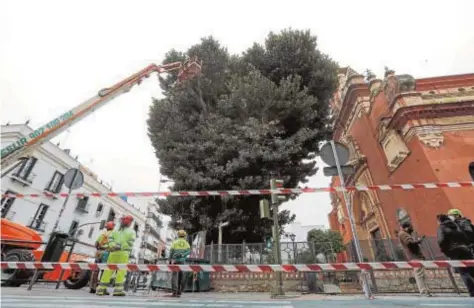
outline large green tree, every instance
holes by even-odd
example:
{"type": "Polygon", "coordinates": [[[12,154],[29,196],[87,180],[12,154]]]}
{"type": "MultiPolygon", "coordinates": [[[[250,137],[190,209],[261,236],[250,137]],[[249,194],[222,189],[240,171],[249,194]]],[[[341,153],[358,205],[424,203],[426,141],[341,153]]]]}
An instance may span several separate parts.
{"type": "MultiPolygon", "coordinates": [[[[336,64],[316,49],[316,39],[307,32],[289,30],[276,34],[270,33],[263,47],[256,44],[241,56],[231,54],[212,37],[205,38],[186,52],[172,50],[166,55],[164,63],[183,60],[188,56],[198,56],[203,62],[202,75],[181,84],[175,84],[176,77],[173,73],[159,80],[165,98],[153,100],[148,119],[149,135],[161,166],[161,173],[174,181],[173,190],[219,190],[261,188],[268,188],[270,178],[274,175],[284,180],[285,187],[294,187],[316,172],[315,163],[309,160],[314,159],[318,143],[328,136],[328,107],[330,95],[336,88],[336,64]]],[[[258,203],[260,196],[234,196],[230,197],[205,197],[171,198],[159,201],[161,212],[172,217],[172,226],[184,226],[190,232],[208,230],[208,240],[216,240],[218,223],[227,219],[231,225],[223,230],[225,242],[259,242],[270,225],[259,220],[258,203]]],[[[283,225],[295,219],[289,211],[280,211],[279,222],[283,225]]]]}

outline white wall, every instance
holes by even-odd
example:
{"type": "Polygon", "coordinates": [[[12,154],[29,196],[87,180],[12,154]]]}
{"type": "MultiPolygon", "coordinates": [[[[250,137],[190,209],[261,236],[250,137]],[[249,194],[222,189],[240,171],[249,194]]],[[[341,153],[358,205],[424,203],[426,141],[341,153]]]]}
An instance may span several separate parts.
{"type": "MultiPolygon", "coordinates": [[[[83,168],[81,164],[67,153],[49,141],[43,145],[31,155],[39,159],[32,170],[32,184],[19,182],[13,178],[14,171],[1,179],[1,189],[2,193],[10,190],[18,194],[42,194],[56,171],[65,174],[69,168],[83,168]]],[[[132,215],[139,228],[139,233],[135,242],[134,255],[138,253],[144,228],[145,214],[120,198],[116,197],[90,197],[88,203],[88,213],[83,213],[76,210],[78,198],[71,196],[68,201],[64,212],[59,222],[58,231],[68,232],[73,220],[77,220],[80,224],[96,222],[107,219],[110,209],[114,209],[117,224],[119,218],[125,214],[132,215]],[[98,203],[103,203],[102,213],[96,214],[98,203]]],[[[6,217],[17,223],[29,226],[39,206],[43,203],[49,206],[44,220],[45,226],[44,231],[37,231],[43,236],[43,240],[47,241],[57,219],[65,198],[55,198],[43,196],[36,198],[16,198],[6,217]]],[[[27,125],[3,125],[1,129],[1,147],[4,147],[32,131],[27,125]]],[[[106,193],[111,192],[108,188],[100,183],[96,175],[84,169],[84,186],[72,192],[88,194],[94,192],[106,193]]],[[[80,241],[93,244],[100,233],[99,224],[82,227],[83,233],[78,237],[80,241]],[[90,237],[89,235],[90,228],[94,228],[90,237]]],[[[93,254],[94,249],[81,245],[76,245],[75,252],[93,254]]],[[[67,193],[68,189],[63,185],[60,192],[67,193]]]]}
{"type": "MultiPolygon", "coordinates": [[[[303,225],[299,222],[295,222],[285,227],[285,233],[290,234],[292,233],[296,235],[295,242],[306,242],[307,240],[307,235],[310,230],[315,229],[325,230],[327,228],[323,225],[303,225]]],[[[290,237],[281,236],[281,241],[283,242],[287,242],[291,241],[290,237]]]]}

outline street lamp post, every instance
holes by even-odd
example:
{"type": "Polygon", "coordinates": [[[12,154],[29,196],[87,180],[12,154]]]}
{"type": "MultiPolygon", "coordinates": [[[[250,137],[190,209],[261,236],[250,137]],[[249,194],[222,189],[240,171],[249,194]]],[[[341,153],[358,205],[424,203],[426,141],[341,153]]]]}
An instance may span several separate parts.
{"type": "Polygon", "coordinates": [[[293,261],[296,265],[296,256],[297,256],[296,252],[296,248],[295,243],[296,235],[292,233],[289,235],[293,245],[293,261]]]}
{"type": "Polygon", "coordinates": [[[218,258],[219,264],[222,260],[222,229],[230,224],[229,223],[227,220],[226,222],[220,223],[218,227],[218,258]]]}

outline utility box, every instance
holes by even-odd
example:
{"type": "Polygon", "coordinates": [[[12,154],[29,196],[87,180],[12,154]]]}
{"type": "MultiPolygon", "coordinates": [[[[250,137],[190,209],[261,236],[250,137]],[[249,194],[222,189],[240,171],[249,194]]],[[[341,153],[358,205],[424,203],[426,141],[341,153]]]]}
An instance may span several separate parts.
{"type": "Polygon", "coordinates": [[[264,199],[260,200],[260,216],[262,219],[265,218],[269,218],[270,216],[270,211],[269,202],[267,199],[264,199]]]}

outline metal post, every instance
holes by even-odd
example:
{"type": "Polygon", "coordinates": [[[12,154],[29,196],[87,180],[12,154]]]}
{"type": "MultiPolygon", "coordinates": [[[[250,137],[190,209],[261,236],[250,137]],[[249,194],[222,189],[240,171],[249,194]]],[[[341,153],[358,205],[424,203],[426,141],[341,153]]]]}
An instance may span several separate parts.
{"type": "MultiPolygon", "coordinates": [[[[278,223],[278,195],[272,192],[272,199],[271,197],[272,202],[273,218],[273,226],[274,252],[275,260],[277,264],[282,264],[281,257],[281,252],[280,235],[278,223]]],[[[277,286],[275,295],[283,296],[285,294],[283,290],[283,283],[281,270],[276,273],[277,286]]],[[[276,190],[276,180],[272,179],[271,178],[270,183],[271,190],[276,190]]]]}
{"type": "MultiPolygon", "coordinates": [[[[350,198],[348,192],[345,188],[345,181],[339,161],[334,141],[332,139],[330,142],[337,168],[338,174],[340,181],[340,185],[343,190],[344,199],[348,213],[350,223],[357,256],[359,262],[363,262],[363,256],[359,240],[357,236],[357,232],[352,210],[352,206],[350,198]]],[[[372,299],[373,297],[368,279],[366,270],[362,270],[361,275],[364,292],[367,299],[372,299]]]]}
{"type": "MultiPolygon", "coordinates": [[[[54,233],[57,229],[60,220],[66,207],[66,206],[71,194],[73,185],[72,184],[70,189],[69,187],[68,193],[64,201],[60,211],[58,217],[52,230],[51,233],[54,233]]],[[[76,179],[78,173],[78,169],[75,169],[71,183],[74,183],[76,179]]]]}
{"type": "Polygon", "coordinates": [[[296,248],[295,241],[296,240],[292,239],[293,247],[293,263],[296,264],[297,264],[296,257],[297,257],[296,248]]]}
{"type": "MultiPolygon", "coordinates": [[[[219,264],[222,260],[222,246],[223,238],[222,229],[227,226],[228,226],[229,222],[227,220],[226,222],[220,223],[218,226],[218,258],[219,264]]],[[[227,259],[225,260],[228,260],[228,250],[227,253],[227,259]]]]}
{"type": "Polygon", "coordinates": [[[220,225],[218,228],[218,263],[221,263],[222,261],[222,228],[220,225]]]}
{"type": "Polygon", "coordinates": [[[246,244],[245,239],[242,244],[242,250],[241,248],[242,256],[242,264],[245,264],[246,260],[245,261],[246,255],[246,244]]]}
{"type": "MultiPolygon", "coordinates": [[[[75,240],[72,240],[72,244],[71,244],[69,252],[67,256],[66,263],[70,261],[70,258],[73,252],[76,242],[75,240]]],[[[60,273],[60,275],[57,281],[57,283],[55,289],[58,289],[59,287],[64,274],[64,269],[62,269],[60,273]]]]}
{"type": "Polygon", "coordinates": [[[37,279],[39,274],[39,270],[37,269],[35,269],[35,271],[33,275],[30,280],[29,285],[27,289],[29,291],[33,290],[32,289],[33,284],[35,283],[37,279]]]}
{"type": "Polygon", "coordinates": [[[213,241],[211,241],[210,248],[210,263],[213,264],[214,262],[214,245],[213,241]]]}
{"type": "Polygon", "coordinates": [[[451,268],[447,268],[448,275],[453,286],[457,294],[460,294],[461,292],[457,284],[455,279],[451,268]]]}

